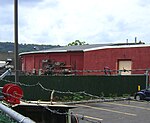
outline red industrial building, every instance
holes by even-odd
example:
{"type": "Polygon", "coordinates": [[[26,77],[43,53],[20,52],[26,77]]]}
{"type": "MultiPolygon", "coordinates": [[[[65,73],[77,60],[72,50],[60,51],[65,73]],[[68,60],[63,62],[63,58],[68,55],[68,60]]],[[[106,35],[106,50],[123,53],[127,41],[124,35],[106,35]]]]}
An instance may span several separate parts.
{"type": "Polygon", "coordinates": [[[150,69],[150,45],[141,43],[130,43],[126,44],[98,44],[86,45],[72,46],[68,46],[39,51],[28,52],[22,53],[20,54],[21,62],[21,70],[26,73],[31,74],[58,74],[62,73],[67,74],[86,75],[90,75],[111,74],[115,74],[120,72],[117,71],[122,70],[120,74],[137,74],[144,73],[146,69],[150,69]]]}

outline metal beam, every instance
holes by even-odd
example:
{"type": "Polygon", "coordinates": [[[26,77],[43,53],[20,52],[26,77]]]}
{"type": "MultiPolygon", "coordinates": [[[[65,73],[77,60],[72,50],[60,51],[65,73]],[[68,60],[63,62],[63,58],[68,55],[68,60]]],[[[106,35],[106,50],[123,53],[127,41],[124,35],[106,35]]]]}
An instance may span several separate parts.
{"type": "Polygon", "coordinates": [[[1,80],[6,76],[10,74],[11,74],[11,69],[9,69],[6,71],[1,75],[0,76],[0,80],[1,80]]]}

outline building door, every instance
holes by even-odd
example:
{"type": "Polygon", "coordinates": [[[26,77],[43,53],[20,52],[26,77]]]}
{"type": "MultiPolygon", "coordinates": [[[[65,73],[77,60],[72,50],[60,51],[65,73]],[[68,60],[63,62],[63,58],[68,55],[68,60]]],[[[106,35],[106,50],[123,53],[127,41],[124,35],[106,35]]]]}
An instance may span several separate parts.
{"type": "Polygon", "coordinates": [[[130,60],[120,60],[119,63],[119,70],[123,70],[119,72],[121,73],[119,74],[124,75],[131,75],[131,71],[132,67],[131,69],[132,61],[130,60]]]}

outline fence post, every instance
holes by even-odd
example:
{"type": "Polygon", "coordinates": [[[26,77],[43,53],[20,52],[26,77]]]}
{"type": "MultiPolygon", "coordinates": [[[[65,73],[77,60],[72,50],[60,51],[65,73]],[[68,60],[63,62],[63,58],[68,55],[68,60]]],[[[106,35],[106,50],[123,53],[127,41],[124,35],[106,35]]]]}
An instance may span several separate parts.
{"type": "Polygon", "coordinates": [[[149,83],[148,85],[149,81],[149,70],[146,70],[146,90],[149,86],[149,83]]]}

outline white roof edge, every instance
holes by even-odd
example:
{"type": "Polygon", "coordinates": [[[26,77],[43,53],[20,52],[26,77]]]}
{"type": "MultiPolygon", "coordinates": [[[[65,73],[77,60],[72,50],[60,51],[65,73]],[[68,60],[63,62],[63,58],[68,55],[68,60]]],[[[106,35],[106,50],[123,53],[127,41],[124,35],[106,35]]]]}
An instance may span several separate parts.
{"type": "Polygon", "coordinates": [[[150,44],[144,45],[146,44],[138,45],[140,44],[136,45],[125,45],[111,46],[105,46],[92,48],[87,49],[83,50],[84,52],[89,51],[95,50],[104,49],[117,48],[127,48],[140,47],[150,47],[150,44]]]}
{"type": "Polygon", "coordinates": [[[44,50],[42,51],[35,51],[29,52],[25,52],[18,54],[21,55],[32,54],[43,53],[56,52],[67,52],[67,50],[44,50]]]}

